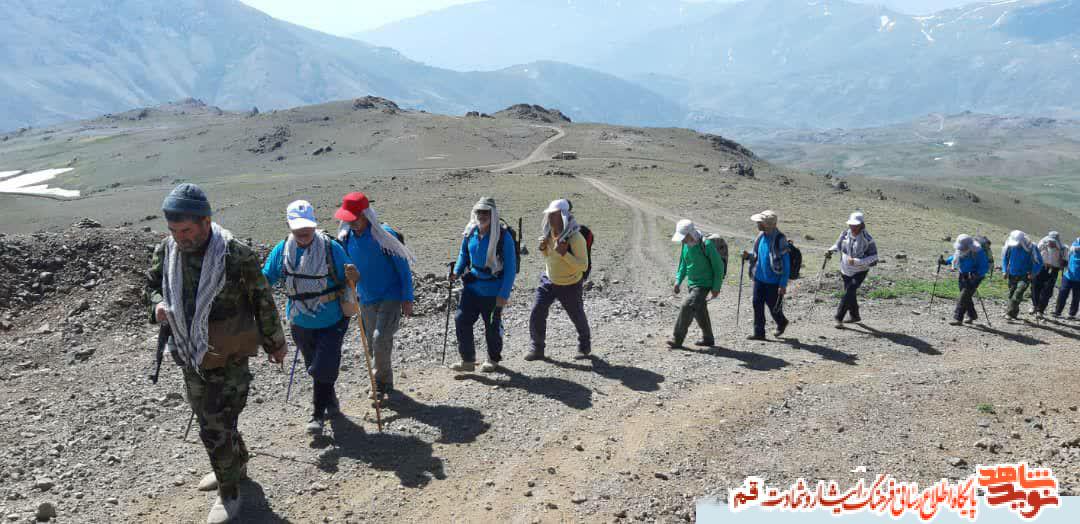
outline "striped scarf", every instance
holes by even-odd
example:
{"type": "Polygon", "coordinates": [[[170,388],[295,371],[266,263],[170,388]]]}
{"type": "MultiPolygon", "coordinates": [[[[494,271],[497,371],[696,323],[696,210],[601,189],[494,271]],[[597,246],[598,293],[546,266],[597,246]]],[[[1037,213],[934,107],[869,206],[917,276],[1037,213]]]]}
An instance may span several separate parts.
{"type": "MultiPolygon", "coordinates": [[[[328,240],[321,230],[316,232],[312,241],[304,250],[297,261],[296,253],[300,247],[291,233],[283,246],[283,265],[286,273],[285,288],[288,295],[293,296],[314,293],[320,293],[326,290],[328,286],[329,269],[327,263],[327,250],[331,249],[328,240]]],[[[298,315],[314,316],[326,306],[317,296],[305,300],[299,299],[291,300],[289,320],[293,321],[298,315]]]]}
{"type": "Polygon", "coordinates": [[[204,253],[197,291],[194,315],[189,326],[185,311],[183,281],[183,266],[181,252],[177,247],[174,239],[170,236],[166,242],[162,280],[163,299],[172,333],[170,348],[188,367],[198,371],[204,356],[210,348],[208,338],[208,319],[214,300],[226,285],[225,270],[225,260],[229,243],[233,238],[232,233],[213,222],[210,241],[204,253]]]}

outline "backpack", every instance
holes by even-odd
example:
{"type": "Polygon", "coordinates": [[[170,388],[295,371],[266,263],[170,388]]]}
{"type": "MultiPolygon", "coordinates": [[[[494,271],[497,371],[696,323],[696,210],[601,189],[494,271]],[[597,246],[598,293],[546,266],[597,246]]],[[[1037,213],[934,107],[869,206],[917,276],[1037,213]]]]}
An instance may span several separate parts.
{"type": "MultiPolygon", "coordinates": [[[[402,245],[405,245],[405,239],[404,235],[395,229],[394,228],[390,228],[392,233],[398,240],[402,245]]],[[[389,227],[387,223],[380,224],[384,227],[389,227]]]]}
{"type": "MultiPolygon", "coordinates": [[[[725,270],[725,274],[721,278],[726,277],[727,267],[728,269],[729,251],[728,245],[721,235],[713,234],[705,236],[703,240],[699,243],[704,255],[707,243],[710,241],[712,246],[717,252],[724,264],[725,270]]],[[[708,258],[706,255],[706,259],[708,262],[708,258]]]]}
{"type": "MultiPolygon", "coordinates": [[[[586,243],[588,264],[586,269],[583,274],[582,280],[584,281],[589,279],[593,267],[592,254],[592,249],[594,241],[594,235],[590,228],[584,225],[579,225],[579,231],[584,238],[586,243]]],[[[572,249],[568,250],[572,253],[572,249]]]]}
{"type": "Polygon", "coordinates": [[[341,306],[344,314],[351,317],[358,313],[358,303],[356,299],[355,288],[346,284],[338,277],[333,258],[332,244],[338,243],[337,239],[323,232],[322,235],[327,243],[326,255],[327,277],[290,273],[284,260],[282,264],[282,276],[291,276],[300,279],[318,279],[327,278],[332,284],[321,292],[302,293],[295,295],[286,295],[289,300],[306,300],[317,298],[324,302],[329,302],[334,300],[341,299],[341,306]]]}
{"type": "Polygon", "coordinates": [[[974,236],[975,240],[982,248],[986,256],[988,261],[988,265],[991,273],[992,274],[994,266],[994,261],[993,252],[991,248],[991,242],[989,238],[985,236],[974,236]]]}
{"type": "MultiPolygon", "coordinates": [[[[509,232],[511,240],[513,243],[513,249],[516,265],[516,269],[515,274],[520,273],[521,266],[520,259],[523,253],[522,252],[520,241],[520,234],[504,220],[500,218],[499,228],[500,232],[496,247],[496,256],[501,258],[503,250],[505,236],[502,232],[509,232]]],[[[498,279],[502,277],[502,271],[491,275],[493,278],[498,279]]],[[[467,265],[472,268],[471,257],[467,265]]],[[[467,257],[468,255],[468,250],[464,250],[467,257]]],[[[486,271],[485,268],[480,268],[481,271],[486,271]]]]}
{"type": "Polygon", "coordinates": [[[790,258],[790,273],[789,278],[793,280],[800,278],[802,263],[802,252],[794,245],[792,241],[788,240],[788,246],[790,258]]]}
{"type": "MultiPolygon", "coordinates": [[[[513,249],[516,263],[515,267],[516,269],[515,274],[520,273],[521,265],[520,261],[522,254],[520,233],[512,227],[500,217],[500,234],[496,248],[496,256],[502,257],[504,241],[504,236],[501,232],[505,230],[510,233],[510,236],[513,243],[513,249]]],[[[501,277],[501,273],[493,276],[501,277]]]]}

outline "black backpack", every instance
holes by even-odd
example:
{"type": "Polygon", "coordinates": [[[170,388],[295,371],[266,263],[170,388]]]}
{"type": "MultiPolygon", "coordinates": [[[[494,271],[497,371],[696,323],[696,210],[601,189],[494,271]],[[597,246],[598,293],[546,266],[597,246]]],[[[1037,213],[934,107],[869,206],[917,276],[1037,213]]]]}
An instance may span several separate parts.
{"type": "MultiPolygon", "coordinates": [[[[516,269],[515,274],[520,273],[521,265],[520,261],[522,254],[520,233],[502,219],[500,217],[500,234],[496,248],[496,256],[501,257],[503,252],[504,240],[503,230],[509,232],[514,245],[513,248],[516,263],[515,267],[516,269]]],[[[501,274],[493,276],[500,277],[501,274]]],[[[519,226],[520,228],[520,219],[519,226]]]]}
{"type": "Polygon", "coordinates": [[[793,280],[795,279],[799,279],[801,274],[802,260],[802,252],[794,245],[792,241],[788,240],[788,246],[790,258],[790,274],[789,278],[793,280]]]}
{"type": "MultiPolygon", "coordinates": [[[[521,265],[520,260],[523,253],[521,246],[519,232],[512,227],[501,218],[499,226],[500,232],[496,247],[496,256],[501,258],[504,246],[504,242],[505,236],[503,232],[509,232],[511,240],[514,243],[513,248],[516,264],[515,274],[520,273],[521,265]]],[[[496,279],[501,278],[502,271],[491,276],[496,279]]],[[[472,267],[471,258],[466,266],[472,267]]],[[[466,256],[468,256],[468,250],[464,250],[466,256]]],[[[482,267],[480,271],[485,271],[482,267]]]]}

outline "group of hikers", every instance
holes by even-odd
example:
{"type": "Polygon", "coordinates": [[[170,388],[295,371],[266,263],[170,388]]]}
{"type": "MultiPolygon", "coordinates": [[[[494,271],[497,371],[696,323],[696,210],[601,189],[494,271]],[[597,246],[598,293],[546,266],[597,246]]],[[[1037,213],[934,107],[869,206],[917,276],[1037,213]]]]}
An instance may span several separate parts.
{"type": "MultiPolygon", "coordinates": [[[[320,436],[327,421],[342,414],[335,389],[341,365],[342,349],[351,318],[359,318],[365,351],[372,358],[370,399],[378,406],[390,400],[395,387],[392,366],[393,339],[403,316],[412,316],[414,299],[412,267],[417,262],[401,234],[379,220],[367,196],[357,191],[344,196],[333,217],[340,222],[334,237],[319,229],[314,208],[307,200],[292,201],[286,208],[287,238],[277,243],[261,265],[255,252],[212,219],[213,211],[206,194],[197,185],[185,183],[171,191],[161,205],[170,233],[155,249],[147,276],[147,303],[151,310],[150,321],[168,329],[167,350],[181,368],[188,398],[213,470],[199,482],[199,490],[219,492],[206,520],[209,524],[229,522],[240,512],[239,482],[246,477],[249,453],[238,428],[238,418],[245,406],[252,377],[247,362],[262,346],[270,362],[284,365],[287,355],[285,335],[271,287],[281,283],[287,298],[286,313],[290,331],[299,355],[312,379],[312,412],[305,431],[320,436]]],[[[449,366],[458,373],[476,370],[473,324],[483,319],[488,356],[479,371],[495,372],[502,358],[502,310],[510,298],[519,266],[519,239],[516,232],[500,220],[495,200],[484,196],[473,206],[456,262],[451,264],[448,281],[462,280],[463,287],[454,318],[461,361],[449,366]]],[[[558,300],[578,331],[577,359],[591,354],[591,334],[584,308],[584,283],[590,269],[591,232],[575,220],[569,200],[554,200],[543,212],[542,232],[538,247],[545,264],[530,317],[531,348],[525,360],[545,358],[546,322],[551,305],[558,300]]]]}
{"type": "MultiPolygon", "coordinates": [[[[147,276],[146,298],[151,321],[168,330],[168,352],[182,369],[186,392],[213,470],[199,482],[199,489],[219,493],[207,517],[208,524],[230,522],[241,509],[238,485],[246,476],[249,453],[238,428],[238,419],[245,406],[252,377],[247,361],[262,347],[270,362],[284,366],[288,354],[285,334],[271,288],[279,283],[285,291],[288,326],[299,355],[312,382],[311,415],[305,431],[321,436],[326,422],[342,414],[335,388],[341,365],[342,349],[351,319],[359,319],[359,334],[369,360],[370,396],[376,407],[391,401],[395,383],[392,365],[393,340],[403,317],[412,316],[414,305],[413,266],[417,263],[402,234],[379,220],[367,196],[359,192],[347,193],[333,216],[339,223],[334,236],[320,230],[314,207],[306,200],[293,201],[285,211],[288,236],[276,244],[262,264],[255,252],[214,221],[209,198],[197,185],[184,183],[172,190],[161,205],[170,233],[155,249],[147,276]]],[[[488,358],[478,367],[481,372],[497,372],[503,357],[502,309],[508,305],[520,266],[520,235],[501,218],[494,198],[484,196],[472,206],[456,261],[449,264],[448,285],[463,281],[454,319],[460,360],[449,367],[462,374],[477,370],[474,324],[483,321],[488,358]]],[[[576,221],[570,201],[558,198],[543,210],[538,249],[544,260],[529,319],[531,346],[524,360],[545,359],[548,313],[557,299],[577,330],[577,359],[590,358],[593,339],[584,306],[584,290],[591,268],[592,231],[576,221]]],[[[1033,284],[1033,312],[1041,315],[1049,302],[1058,273],[1064,269],[1055,315],[1059,315],[1071,293],[1070,317],[1075,317],[1080,299],[1080,239],[1067,249],[1053,232],[1035,246],[1019,231],[1011,233],[1002,254],[1002,266],[1010,281],[1009,317],[1015,318],[1029,284],[1033,284]]],[[[695,319],[703,333],[698,345],[711,346],[716,343],[707,306],[720,292],[728,266],[727,244],[720,236],[703,234],[690,219],[678,221],[672,241],[682,245],[675,277],[674,294],[686,282],[688,288],[668,346],[681,347],[695,319]]],[[[739,255],[752,281],[753,340],[765,340],[766,308],[776,324],[774,336],[781,337],[789,323],[782,309],[789,281],[801,266],[801,254],[779,229],[777,213],[767,210],[750,217],[760,231],[750,247],[739,255]]],[[[840,253],[840,271],[844,292],[835,313],[836,328],[861,320],[857,292],[878,259],[876,243],[866,230],[864,214],[855,212],[825,257],[840,253]]],[[[988,241],[961,234],[952,257],[938,261],[958,269],[961,292],[953,324],[977,318],[972,298],[991,266],[988,241]]]]}

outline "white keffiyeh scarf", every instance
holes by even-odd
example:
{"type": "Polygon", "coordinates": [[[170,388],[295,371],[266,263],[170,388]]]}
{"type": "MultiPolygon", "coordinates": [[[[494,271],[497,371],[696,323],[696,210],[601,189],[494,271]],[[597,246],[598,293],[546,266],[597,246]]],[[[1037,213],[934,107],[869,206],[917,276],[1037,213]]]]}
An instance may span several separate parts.
{"type": "Polygon", "coordinates": [[[204,254],[199,280],[194,315],[189,326],[185,312],[183,281],[183,266],[181,252],[172,236],[167,239],[164,257],[164,265],[162,276],[163,299],[172,333],[170,344],[170,351],[174,351],[186,365],[198,371],[204,356],[210,348],[208,338],[208,318],[215,298],[225,286],[225,260],[229,241],[233,238],[231,233],[213,222],[211,237],[204,254]]]}
{"type": "MultiPolygon", "coordinates": [[[[285,270],[285,287],[287,294],[291,296],[322,293],[328,286],[329,269],[327,262],[327,250],[331,249],[328,240],[322,231],[316,231],[313,239],[296,261],[296,254],[299,246],[294,236],[290,234],[284,245],[282,263],[285,270]]],[[[308,316],[314,316],[325,307],[319,296],[307,299],[291,299],[291,305],[289,319],[293,320],[302,313],[308,316]]]]}

